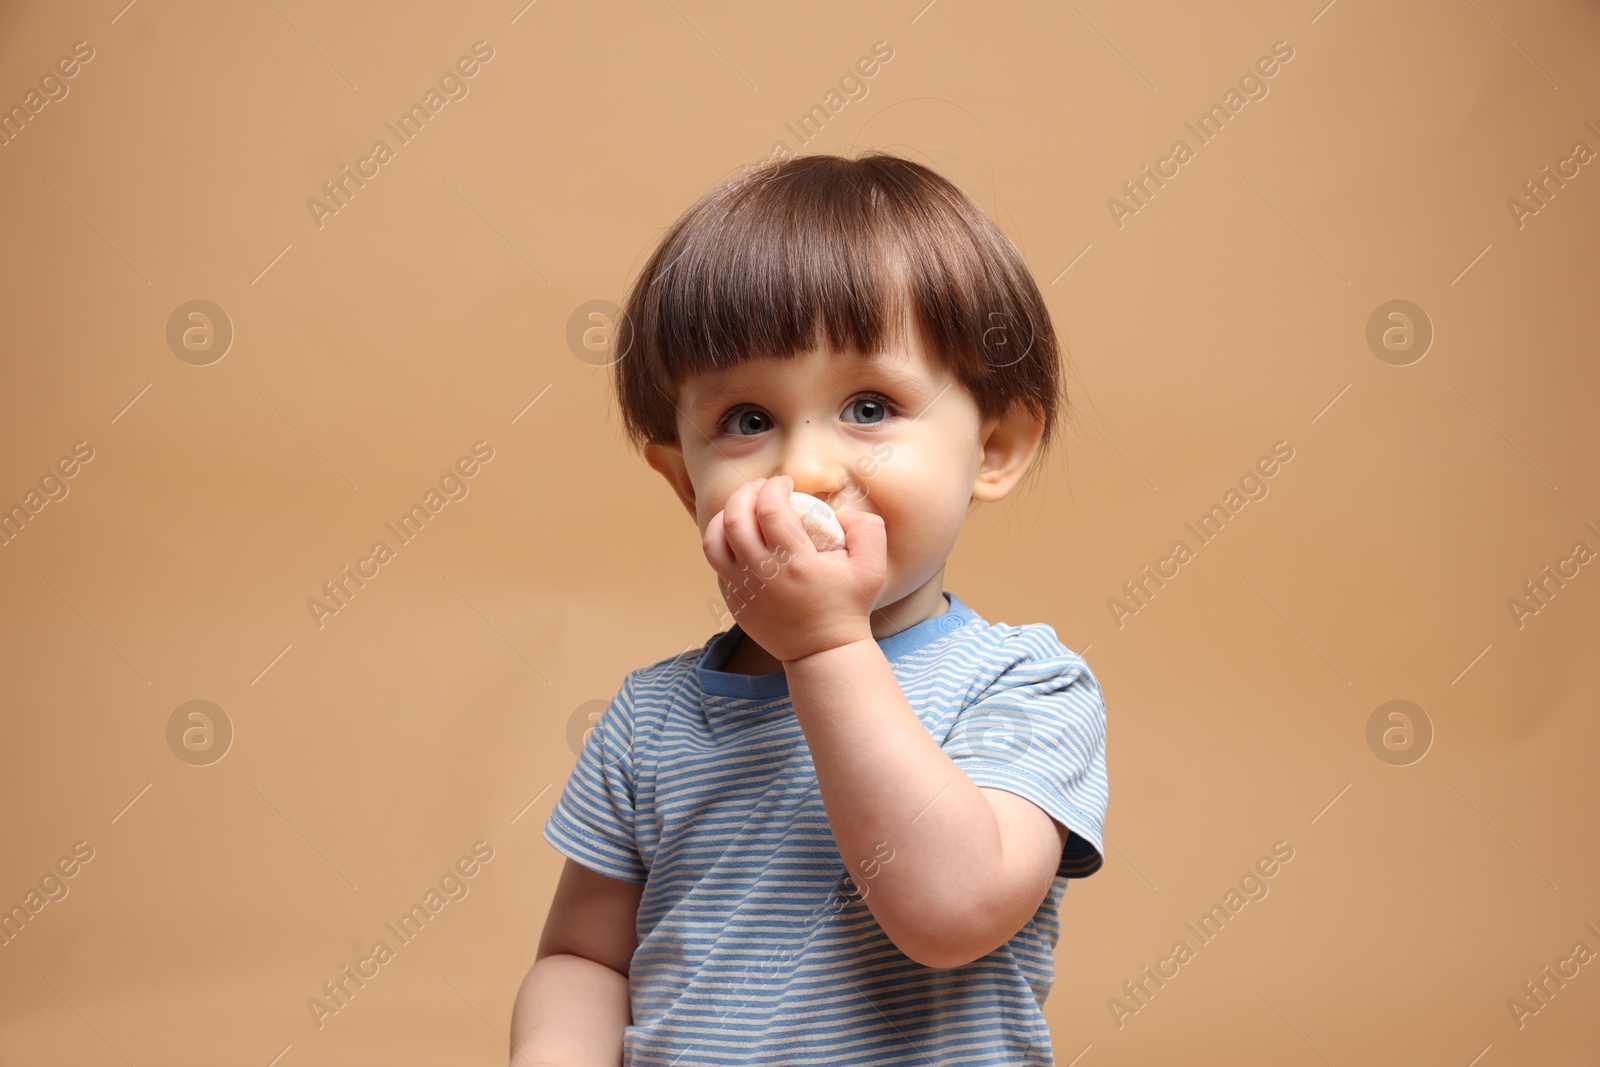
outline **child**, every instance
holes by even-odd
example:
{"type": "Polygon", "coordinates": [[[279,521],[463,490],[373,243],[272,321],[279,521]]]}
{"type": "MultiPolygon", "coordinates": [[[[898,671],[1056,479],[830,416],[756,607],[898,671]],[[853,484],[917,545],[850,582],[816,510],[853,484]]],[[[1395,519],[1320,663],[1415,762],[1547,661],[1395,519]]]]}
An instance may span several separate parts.
{"type": "Polygon", "coordinates": [[[567,861],[512,1021],[513,1064],[735,1065],[1054,1064],[1045,1016],[1066,881],[1099,869],[1107,794],[1104,706],[1095,676],[1046,624],[991,624],[942,586],[945,564],[972,502],[1004,499],[1049,443],[1058,405],[1058,348],[1043,299],[1015,247],[957,187],[923,166],[885,153],[855,159],[818,155],[765,164],[710,191],[670,229],[634,284],[617,331],[615,377],[625,428],[693,517],[735,623],[699,648],[631,672],[590,735],[543,831],[567,861]],[[837,510],[846,546],[817,551],[788,506],[792,490],[815,495],[837,510]]]}

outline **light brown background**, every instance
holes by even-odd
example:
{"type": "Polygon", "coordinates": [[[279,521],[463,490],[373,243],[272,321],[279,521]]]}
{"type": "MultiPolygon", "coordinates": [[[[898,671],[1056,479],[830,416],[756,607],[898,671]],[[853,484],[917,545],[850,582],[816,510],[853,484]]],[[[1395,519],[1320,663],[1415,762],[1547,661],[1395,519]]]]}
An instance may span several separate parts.
{"type": "Polygon", "coordinates": [[[0,1061],[9,1064],[500,1064],[516,985],[530,964],[560,862],[539,831],[573,763],[568,724],[586,701],[609,699],[625,673],[706,640],[717,589],[690,522],[663,482],[623,446],[606,376],[567,346],[568,317],[587,300],[617,299],[662,230],[704,189],[772,152],[895,148],[960,182],[1018,243],[1045,291],[1071,359],[1074,424],[1037,486],[968,522],[946,584],[992,622],[1049,622],[1097,671],[1108,703],[1111,794],[1106,867],[1066,896],[1050,1020],[1060,1064],[1593,1064],[1600,1046],[1600,962],[1590,964],[1519,1030],[1506,1002],[1600,923],[1594,659],[1600,567],[1591,563],[1519,630],[1505,602],[1597,525],[1595,307],[1600,165],[1591,163],[1519,230],[1505,202],[1600,123],[1600,13],[1582,2],[1285,3],[740,5],[728,3],[229,4],[9,4],[0,18],[0,101],[10,107],[79,39],[96,55],[0,156],[4,203],[0,501],[9,507],[78,439],[97,455],[0,555],[4,834],[0,901],[9,907],[78,839],[97,854],[0,956],[0,1061]],[[496,450],[470,490],[319,631],[305,604],[480,438],[496,450]],[[496,859],[320,1033],[305,1003],[480,838],[496,859]],[[1105,604],[1280,439],[1296,457],[1146,608],[1119,630],[1105,604]],[[1297,850],[1271,887],[1119,1030],[1106,1005],[1279,839],[1297,850]],[[1269,88],[1120,230],[1105,205],[1280,39],[1296,50],[1269,88]],[[305,204],[480,39],[495,57],[337,216],[318,230],[305,204]],[[1396,297],[1420,304],[1438,333],[1419,363],[1391,367],[1367,348],[1368,315],[1396,297]],[[217,302],[237,329],[224,359],[195,368],[167,349],[167,317],[196,297],[217,302]],[[1367,718],[1391,698],[1419,704],[1437,735],[1420,763],[1391,767],[1367,749],[1367,718]],[[197,697],[217,702],[237,730],[225,759],[196,768],[167,748],[168,717],[197,697]],[[882,39],[895,55],[807,146],[787,129],[882,39]]]}

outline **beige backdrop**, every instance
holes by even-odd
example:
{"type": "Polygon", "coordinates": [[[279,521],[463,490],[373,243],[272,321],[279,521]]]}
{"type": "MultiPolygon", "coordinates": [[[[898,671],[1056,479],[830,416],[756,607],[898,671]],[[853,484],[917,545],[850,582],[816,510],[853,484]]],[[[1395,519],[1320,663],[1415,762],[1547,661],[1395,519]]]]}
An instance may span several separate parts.
{"type": "Polygon", "coordinates": [[[1594,657],[1600,598],[1594,314],[1600,229],[1600,14],[1591,2],[1300,3],[743,5],[728,3],[214,4],[7,4],[0,25],[4,225],[0,504],[13,516],[0,555],[4,834],[0,904],[29,914],[0,949],[0,1062],[7,1064],[503,1064],[512,997],[531,960],[561,861],[539,832],[572,766],[585,715],[632,670],[701,643],[726,623],[693,526],[665,484],[623,445],[600,356],[571,338],[590,301],[616,300],[665,226],[710,185],[771,154],[890,148],[931,164],[971,192],[1025,252],[1069,348],[1074,422],[1036,486],[969,521],[946,584],[990,621],[1050,623],[1100,676],[1109,712],[1107,865],[1067,894],[1049,1017],[1060,1064],[1593,1065],[1600,1040],[1600,923],[1594,657]],[[465,855],[469,888],[319,1029],[307,1004],[465,855]],[[1294,857],[1204,945],[1188,929],[1279,841],[1294,857]],[[386,530],[465,456],[472,474],[409,545],[386,530]],[[307,606],[382,538],[396,551],[336,613],[307,606]],[[1293,454],[1251,497],[1227,494],[1278,443],[1293,454]],[[1145,978],[1181,939],[1194,953],[1162,987],[1145,978]],[[1228,522],[1208,544],[1187,529],[1217,503],[1228,522]],[[1148,578],[1182,539],[1193,552],[1159,588],[1148,578]],[[429,119],[408,143],[387,129],[416,103],[429,119]],[[1195,132],[1214,104],[1227,123],[1207,141],[1195,132]]]}

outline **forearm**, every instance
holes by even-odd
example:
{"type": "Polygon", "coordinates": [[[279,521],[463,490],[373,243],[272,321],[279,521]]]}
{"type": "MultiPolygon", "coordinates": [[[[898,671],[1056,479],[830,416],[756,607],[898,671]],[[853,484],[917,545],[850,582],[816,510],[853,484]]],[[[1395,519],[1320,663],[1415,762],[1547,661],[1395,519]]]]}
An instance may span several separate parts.
{"type": "Polygon", "coordinates": [[[521,985],[514,1005],[510,1038],[512,1067],[618,1067],[622,1063],[623,1029],[632,1022],[628,979],[608,966],[571,954],[551,954],[535,961],[521,985]]]}
{"type": "Polygon", "coordinates": [[[975,927],[990,910],[1001,860],[1001,833],[996,813],[975,784],[940,748],[919,721],[876,641],[862,640],[784,664],[795,713],[810,748],[824,805],[840,854],[881,928],[901,950],[923,962],[982,937],[975,927]]]}

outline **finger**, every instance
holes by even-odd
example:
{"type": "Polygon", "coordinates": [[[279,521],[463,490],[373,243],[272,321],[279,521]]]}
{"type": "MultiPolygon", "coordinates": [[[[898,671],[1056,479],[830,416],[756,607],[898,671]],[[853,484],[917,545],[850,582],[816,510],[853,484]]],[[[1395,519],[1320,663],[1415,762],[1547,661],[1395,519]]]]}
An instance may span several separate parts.
{"type": "Polygon", "coordinates": [[[708,562],[721,579],[729,581],[740,568],[728,543],[724,528],[723,513],[720,512],[711,519],[701,541],[708,562]]]}
{"type": "Polygon", "coordinates": [[[768,480],[757,495],[756,512],[765,542],[774,554],[783,561],[809,550],[816,550],[789,501],[794,485],[792,477],[781,476],[768,480]]]}
{"type": "Polygon", "coordinates": [[[729,496],[723,510],[723,524],[727,540],[737,561],[737,569],[744,566],[755,567],[769,555],[755,512],[755,497],[767,479],[757,479],[739,486],[729,496]]]}
{"type": "Polygon", "coordinates": [[[845,533],[845,548],[851,561],[881,561],[886,558],[886,528],[882,517],[874,513],[848,509],[836,514],[845,533]]]}

